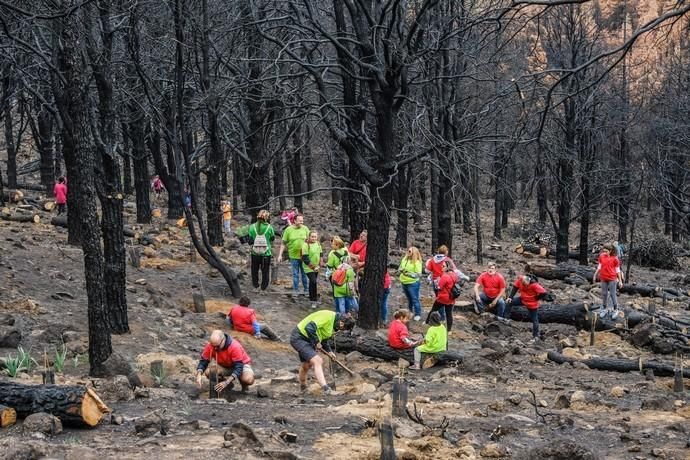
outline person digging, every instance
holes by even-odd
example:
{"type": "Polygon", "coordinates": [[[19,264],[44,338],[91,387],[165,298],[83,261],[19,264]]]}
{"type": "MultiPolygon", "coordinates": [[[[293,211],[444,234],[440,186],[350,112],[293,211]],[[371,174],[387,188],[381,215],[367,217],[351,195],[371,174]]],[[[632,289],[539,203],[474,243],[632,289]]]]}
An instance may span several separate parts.
{"type": "Polygon", "coordinates": [[[336,331],[343,330],[351,330],[356,323],[352,317],[327,310],[319,310],[304,318],[291,333],[290,344],[298,353],[301,363],[299,373],[300,391],[307,391],[307,375],[310,368],[314,368],[314,374],[324,393],[328,395],[336,394],[326,382],[323,370],[323,359],[317,352],[322,351],[335,360],[335,355],[331,349],[329,341],[336,331]]]}
{"type": "Polygon", "coordinates": [[[197,384],[201,389],[202,383],[202,376],[210,377],[212,375],[217,375],[218,379],[215,389],[219,394],[228,387],[232,389],[236,381],[240,382],[243,392],[247,391],[249,386],[254,383],[254,374],[251,364],[251,359],[238,340],[234,340],[220,330],[214,330],[211,334],[209,341],[203,350],[197,368],[197,384]],[[209,366],[212,359],[215,359],[215,365],[209,366]]]}

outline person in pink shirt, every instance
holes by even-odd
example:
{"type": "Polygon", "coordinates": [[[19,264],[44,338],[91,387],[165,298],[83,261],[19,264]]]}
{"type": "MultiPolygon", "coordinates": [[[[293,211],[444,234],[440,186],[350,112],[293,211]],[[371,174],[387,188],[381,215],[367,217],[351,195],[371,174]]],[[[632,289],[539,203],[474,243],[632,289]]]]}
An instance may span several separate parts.
{"type": "Polygon", "coordinates": [[[66,181],[64,177],[60,177],[54,187],[54,193],[56,205],[57,205],[58,215],[62,214],[66,211],[67,195],[67,188],[66,181]]]}

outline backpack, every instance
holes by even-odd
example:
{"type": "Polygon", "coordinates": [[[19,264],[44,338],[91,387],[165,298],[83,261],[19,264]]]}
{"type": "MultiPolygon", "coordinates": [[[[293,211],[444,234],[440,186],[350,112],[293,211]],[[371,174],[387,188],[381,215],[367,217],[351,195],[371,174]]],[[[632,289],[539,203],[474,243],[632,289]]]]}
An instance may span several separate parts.
{"type": "Polygon", "coordinates": [[[268,241],[265,235],[267,232],[269,227],[268,224],[263,234],[258,234],[258,230],[259,226],[255,224],[255,229],[257,233],[252,246],[252,251],[258,255],[262,255],[267,251],[268,247],[268,241]]]}
{"type": "Polygon", "coordinates": [[[461,279],[458,279],[455,283],[451,289],[450,294],[451,298],[456,299],[461,295],[462,285],[463,284],[461,279]]]}
{"type": "Polygon", "coordinates": [[[341,264],[333,273],[331,276],[331,280],[333,284],[337,286],[342,286],[346,284],[347,278],[347,268],[350,268],[344,264],[341,264]]]}

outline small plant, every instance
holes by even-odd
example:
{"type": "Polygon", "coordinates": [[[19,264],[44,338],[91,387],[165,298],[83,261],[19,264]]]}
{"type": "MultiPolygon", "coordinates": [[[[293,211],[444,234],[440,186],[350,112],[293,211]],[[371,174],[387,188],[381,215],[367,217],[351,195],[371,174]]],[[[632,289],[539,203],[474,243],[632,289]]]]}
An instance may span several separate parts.
{"type": "Polygon", "coordinates": [[[22,359],[19,355],[13,358],[9,353],[5,359],[4,357],[4,365],[5,367],[4,372],[10,377],[15,378],[19,372],[26,370],[26,369],[22,364],[22,359]]]}
{"type": "Polygon", "coordinates": [[[55,358],[53,366],[56,373],[62,373],[64,368],[64,364],[66,359],[67,351],[66,347],[63,343],[61,351],[55,350],[55,358]]]}
{"type": "Polygon", "coordinates": [[[184,401],[186,402],[181,403],[181,407],[177,412],[177,413],[186,417],[187,417],[191,416],[192,412],[192,408],[190,402],[188,401],[184,401]]]}
{"type": "Polygon", "coordinates": [[[72,358],[73,364],[73,368],[75,369],[78,367],[81,356],[80,354],[74,354],[76,355],[72,358]]]}
{"type": "Polygon", "coordinates": [[[20,345],[17,349],[18,355],[19,360],[20,358],[20,366],[29,373],[31,369],[32,363],[38,366],[38,363],[30,355],[30,351],[25,351],[20,345]]]}
{"type": "Polygon", "coordinates": [[[162,386],[166,383],[167,379],[167,374],[164,367],[162,366],[161,366],[151,370],[151,373],[157,386],[162,386]]]}

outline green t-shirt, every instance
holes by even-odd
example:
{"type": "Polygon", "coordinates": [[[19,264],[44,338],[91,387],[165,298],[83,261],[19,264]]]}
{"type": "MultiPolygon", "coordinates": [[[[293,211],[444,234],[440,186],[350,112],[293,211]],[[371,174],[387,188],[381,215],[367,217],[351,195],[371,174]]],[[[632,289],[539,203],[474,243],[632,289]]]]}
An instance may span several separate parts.
{"type": "Polygon", "coordinates": [[[320,342],[323,342],[333,336],[336,314],[336,312],[327,310],[319,310],[305,317],[297,326],[298,329],[304,337],[308,337],[306,330],[306,326],[313,321],[316,326],[316,334],[320,342]]]}
{"type": "Polygon", "coordinates": [[[346,248],[342,248],[338,250],[331,250],[328,255],[326,265],[331,271],[335,271],[339,267],[343,261],[348,255],[348,251],[346,248]]]}
{"type": "Polygon", "coordinates": [[[251,241],[253,242],[257,235],[265,235],[268,245],[267,250],[262,254],[257,254],[252,249],[251,254],[266,256],[271,256],[272,252],[271,245],[275,238],[275,233],[273,227],[269,223],[263,222],[256,222],[249,226],[248,233],[251,241]]]}
{"type": "Polygon", "coordinates": [[[353,289],[354,287],[354,282],[356,275],[352,267],[348,266],[346,273],[346,282],[341,286],[333,284],[333,293],[335,298],[350,297],[354,295],[353,289]]]}
{"type": "Polygon", "coordinates": [[[287,246],[289,259],[301,259],[301,254],[302,246],[308,237],[309,233],[308,226],[302,225],[299,229],[293,225],[289,225],[284,231],[282,237],[282,241],[285,246],[287,246]]]}
{"type": "Polygon", "coordinates": [[[413,261],[406,256],[401,260],[399,268],[400,274],[399,279],[402,284],[411,284],[420,281],[422,270],[422,264],[421,260],[417,261],[413,261]]]}
{"type": "Polygon", "coordinates": [[[438,326],[433,326],[428,329],[425,338],[425,343],[418,347],[419,351],[423,353],[438,353],[447,349],[447,334],[446,327],[442,324],[438,326]]]}
{"type": "Polygon", "coordinates": [[[315,269],[310,268],[306,263],[302,262],[304,273],[310,273],[319,270],[319,263],[322,253],[322,249],[320,244],[318,241],[314,243],[310,243],[306,242],[302,245],[301,251],[301,255],[307,255],[311,264],[315,266],[315,269]]]}

